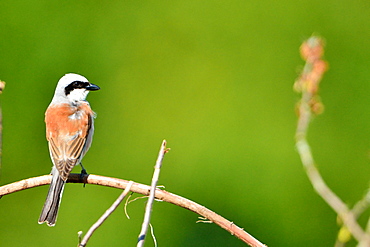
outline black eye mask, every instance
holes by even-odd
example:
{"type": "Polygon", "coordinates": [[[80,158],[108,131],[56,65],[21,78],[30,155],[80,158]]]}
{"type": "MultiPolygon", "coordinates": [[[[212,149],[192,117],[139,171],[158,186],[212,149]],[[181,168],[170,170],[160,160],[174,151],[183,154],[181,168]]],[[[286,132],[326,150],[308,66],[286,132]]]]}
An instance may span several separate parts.
{"type": "Polygon", "coordinates": [[[75,81],[71,83],[66,87],[65,88],[65,95],[69,95],[71,91],[73,91],[75,89],[81,89],[85,88],[85,89],[91,84],[88,82],[79,81],[75,81]]]}

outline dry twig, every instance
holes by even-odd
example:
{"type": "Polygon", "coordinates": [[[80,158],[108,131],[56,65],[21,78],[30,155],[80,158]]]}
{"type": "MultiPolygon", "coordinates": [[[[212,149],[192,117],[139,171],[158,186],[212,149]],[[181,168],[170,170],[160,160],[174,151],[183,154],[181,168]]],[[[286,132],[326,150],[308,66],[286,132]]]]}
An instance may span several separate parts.
{"type": "Polygon", "coordinates": [[[85,247],[88,241],[96,229],[101,226],[106,219],[111,215],[130,191],[131,187],[132,187],[133,181],[130,181],[125,189],[111,206],[109,209],[107,209],[105,213],[100,217],[96,223],[94,223],[85,235],[81,242],[80,242],[78,246],[81,247],[85,247]]]}
{"type": "MultiPolygon", "coordinates": [[[[171,203],[194,212],[210,220],[237,237],[244,242],[253,247],[264,247],[266,246],[256,239],[234,223],[203,206],[197,203],[185,198],[171,193],[157,188],[155,195],[156,199],[171,203]]],[[[116,188],[119,189],[125,189],[130,181],[120,179],[90,174],[81,177],[81,174],[70,174],[66,183],[75,183],[92,184],[116,188]]],[[[39,186],[50,184],[51,178],[51,174],[42,176],[26,179],[9,184],[0,187],[0,197],[9,194],[19,191],[39,186]]],[[[144,195],[148,195],[150,190],[150,186],[137,183],[133,183],[131,190],[132,192],[144,195]]]]}
{"type": "Polygon", "coordinates": [[[145,239],[147,231],[149,227],[152,209],[153,204],[155,197],[156,188],[158,181],[163,159],[165,154],[170,150],[166,148],[166,142],[167,141],[163,140],[154,169],[154,173],[152,178],[150,194],[146,205],[145,214],[141,230],[138,238],[138,242],[137,247],[141,247],[144,246],[145,239]]]}

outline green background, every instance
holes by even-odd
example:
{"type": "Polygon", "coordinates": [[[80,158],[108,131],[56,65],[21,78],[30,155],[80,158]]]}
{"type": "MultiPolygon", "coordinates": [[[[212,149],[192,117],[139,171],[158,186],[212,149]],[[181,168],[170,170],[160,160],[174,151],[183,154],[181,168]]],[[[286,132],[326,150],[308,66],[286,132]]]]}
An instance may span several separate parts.
{"type": "MultiPolygon", "coordinates": [[[[296,118],[294,106],[299,97],[292,91],[292,85],[304,63],[299,56],[300,43],[314,33],[322,35],[327,43],[325,58],[331,66],[323,81],[320,92],[325,106],[325,113],[316,118],[310,127],[309,139],[319,168],[330,187],[351,207],[368,190],[370,171],[369,157],[370,23],[370,4],[369,0],[271,1],[106,1],[15,1],[0,1],[0,79],[8,82],[1,98],[3,114],[3,154],[1,184],[50,173],[51,163],[45,138],[44,113],[53,95],[57,80],[67,72],[80,73],[101,87],[101,91],[90,93],[88,99],[97,115],[94,142],[83,162],[89,173],[116,177],[149,184],[161,142],[165,137],[171,150],[165,157],[159,183],[165,185],[167,190],[195,201],[215,211],[243,228],[268,246],[333,246],[338,229],[335,214],[313,190],[302,167],[294,145],[296,118]]],[[[77,246],[77,231],[86,231],[120,194],[119,190],[91,185],[67,184],[57,224],[53,229],[36,223],[48,190],[46,186],[11,194],[0,199],[0,246],[77,246]]],[[[163,202],[155,202],[152,221],[159,246],[246,246],[242,242],[214,224],[196,224],[197,214],[163,202]]],[[[142,223],[145,200],[139,200],[129,205],[130,220],[126,219],[121,206],[93,236],[87,246],[134,246],[142,223]]],[[[145,246],[154,246],[149,237],[145,246]]],[[[360,220],[366,222],[367,213],[360,220]]]]}

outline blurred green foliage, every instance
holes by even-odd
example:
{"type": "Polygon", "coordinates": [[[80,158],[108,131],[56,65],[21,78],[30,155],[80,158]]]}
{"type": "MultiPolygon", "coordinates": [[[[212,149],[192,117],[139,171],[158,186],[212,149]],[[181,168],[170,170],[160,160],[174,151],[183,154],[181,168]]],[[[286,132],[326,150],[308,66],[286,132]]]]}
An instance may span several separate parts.
{"type": "MultiPolygon", "coordinates": [[[[43,114],[51,99],[58,79],[66,72],[80,73],[103,89],[89,95],[88,99],[98,115],[93,145],[84,159],[84,165],[89,173],[98,174],[149,183],[161,141],[165,138],[171,150],[164,159],[160,182],[170,191],[201,203],[239,225],[268,246],[333,246],[337,234],[336,215],[313,191],[300,163],[294,144],[296,117],[293,109],[298,97],[291,88],[303,64],[298,51],[301,42],[315,32],[322,35],[327,43],[325,58],[331,66],[321,86],[321,95],[326,108],[324,114],[316,118],[310,128],[309,138],[320,170],[331,188],[349,205],[353,205],[368,189],[370,169],[369,159],[370,49],[370,2],[366,0],[278,1],[107,1],[15,1],[0,1],[0,79],[8,83],[1,98],[3,111],[3,160],[0,184],[49,173],[51,166],[44,131],[43,114]]],[[[117,190],[96,186],[66,185],[57,225],[53,229],[36,223],[47,193],[47,186],[19,192],[0,199],[0,246],[77,246],[77,231],[86,231],[121,193],[117,190]]],[[[156,202],[152,222],[160,246],[246,246],[240,241],[215,225],[195,224],[197,215],[175,206],[156,202]]],[[[129,205],[130,220],[125,218],[122,207],[93,235],[88,246],[134,246],[139,233],[145,202],[140,200],[129,205]]],[[[149,238],[145,246],[154,246],[149,238]]]]}

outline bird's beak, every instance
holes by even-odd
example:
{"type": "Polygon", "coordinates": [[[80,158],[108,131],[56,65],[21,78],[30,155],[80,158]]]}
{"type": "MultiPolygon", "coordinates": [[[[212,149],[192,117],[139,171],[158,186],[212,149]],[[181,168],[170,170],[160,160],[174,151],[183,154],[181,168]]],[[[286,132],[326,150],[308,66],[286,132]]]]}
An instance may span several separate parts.
{"type": "Polygon", "coordinates": [[[91,91],[96,91],[100,89],[100,87],[94,84],[90,84],[90,85],[86,87],[86,90],[91,91]]]}

